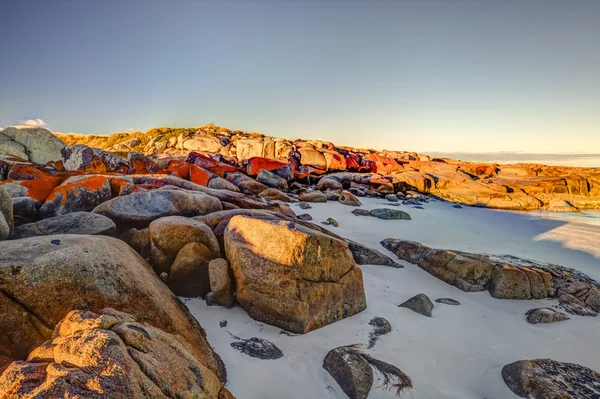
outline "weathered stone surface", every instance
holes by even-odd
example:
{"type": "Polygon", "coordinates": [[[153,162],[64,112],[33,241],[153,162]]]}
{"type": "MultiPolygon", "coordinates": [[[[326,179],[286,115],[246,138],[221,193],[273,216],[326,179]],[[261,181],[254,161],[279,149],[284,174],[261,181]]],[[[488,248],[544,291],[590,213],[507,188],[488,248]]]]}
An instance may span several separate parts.
{"type": "Polygon", "coordinates": [[[28,197],[18,197],[12,198],[13,208],[13,215],[14,219],[19,221],[21,225],[38,219],[38,210],[41,205],[40,203],[32,198],[28,197]]]}
{"type": "Polygon", "coordinates": [[[288,183],[285,179],[273,173],[266,170],[262,170],[257,177],[257,181],[271,188],[282,190],[288,189],[288,183]]]}
{"type": "Polygon", "coordinates": [[[537,309],[532,309],[526,312],[526,318],[527,322],[531,324],[546,323],[550,323],[567,320],[569,319],[569,317],[560,312],[550,308],[535,308],[537,309]]]}
{"type": "Polygon", "coordinates": [[[297,219],[302,220],[309,221],[313,220],[313,218],[310,214],[306,213],[305,214],[301,214],[296,216],[297,219]]]}
{"type": "Polygon", "coordinates": [[[57,161],[62,159],[61,149],[65,147],[64,142],[52,134],[48,129],[31,126],[13,126],[3,130],[2,135],[9,138],[24,147],[26,151],[29,160],[38,164],[44,164],[51,161],[57,161]]]}
{"type": "Polygon", "coordinates": [[[299,196],[299,200],[301,201],[308,202],[327,202],[327,198],[326,195],[319,191],[308,191],[310,192],[305,192],[300,194],[299,196]]]}
{"type": "Polygon", "coordinates": [[[182,247],[177,253],[175,260],[169,269],[167,285],[176,295],[186,297],[204,297],[210,290],[208,263],[214,256],[212,252],[206,245],[196,242],[189,242],[182,247]]]}
{"type": "Polygon", "coordinates": [[[415,312],[428,317],[432,317],[433,304],[427,295],[422,293],[412,297],[403,303],[397,306],[407,308],[415,312]]]}
{"type": "Polygon", "coordinates": [[[340,182],[332,178],[324,177],[317,182],[317,189],[322,191],[329,190],[342,190],[344,185],[340,182]]]}
{"type": "Polygon", "coordinates": [[[12,200],[10,194],[6,191],[4,187],[0,186],[0,214],[2,214],[4,222],[8,231],[6,235],[12,231],[14,224],[13,205],[12,200]]]}
{"type": "Polygon", "coordinates": [[[64,215],[61,215],[20,226],[15,229],[12,238],[15,239],[45,235],[64,234],[91,235],[97,235],[114,236],[116,230],[116,226],[112,220],[104,216],[88,212],[75,212],[64,215]]]}
{"type": "Polygon", "coordinates": [[[369,321],[369,325],[374,326],[373,330],[369,333],[369,343],[368,348],[374,348],[375,344],[381,335],[387,334],[391,332],[391,326],[388,320],[382,317],[375,317],[369,321]]]}
{"type": "Polygon", "coordinates": [[[386,220],[411,220],[410,215],[406,212],[398,210],[383,208],[377,208],[370,211],[371,216],[381,219],[386,220]]]}
{"type": "Polygon", "coordinates": [[[51,337],[53,327],[72,309],[98,311],[106,307],[112,307],[131,314],[167,332],[180,335],[189,343],[194,355],[224,381],[225,373],[223,365],[206,340],[204,331],[176,297],[156,276],[147,263],[122,241],[103,236],[55,235],[0,242],[0,329],[5,332],[6,340],[0,340],[0,358],[25,359],[32,349],[51,337]]]}
{"type": "Polygon", "coordinates": [[[67,214],[73,212],[83,211],[87,212],[92,211],[95,207],[112,198],[111,181],[109,177],[98,175],[90,175],[81,177],[68,179],[62,184],[53,190],[39,210],[39,214],[44,218],[67,214]]]}
{"type": "Polygon", "coordinates": [[[7,222],[6,221],[4,216],[1,212],[0,215],[0,241],[4,240],[8,237],[10,233],[10,229],[7,222]]]}
{"type": "Polygon", "coordinates": [[[241,339],[238,341],[231,343],[231,347],[251,357],[258,358],[263,360],[276,359],[283,357],[283,353],[276,345],[269,341],[261,338],[254,337],[249,339],[241,339]]]}
{"type": "MultiPolygon", "coordinates": [[[[202,268],[206,277],[208,272],[207,263],[212,259],[220,257],[220,248],[216,237],[210,227],[203,223],[193,219],[180,216],[171,216],[158,219],[150,223],[149,228],[151,251],[151,262],[155,271],[159,274],[163,272],[170,272],[171,266],[184,246],[189,243],[200,243],[203,248],[190,247],[186,256],[182,256],[181,261],[193,261],[194,257],[198,257],[200,263],[186,264],[180,263],[180,266],[186,268],[191,273],[191,269],[202,268]]],[[[204,286],[208,286],[208,278],[205,278],[204,286]]],[[[180,273],[185,272],[180,269],[180,273]]]]}
{"type": "Polygon", "coordinates": [[[167,333],[146,323],[140,323],[131,315],[110,309],[104,309],[97,313],[86,311],[71,311],[57,326],[51,339],[32,351],[27,361],[13,362],[0,377],[0,394],[12,397],[48,399],[62,397],[128,399],[191,397],[218,399],[230,394],[223,386],[216,374],[197,358],[189,344],[178,336],[167,333]]]}
{"type": "Polygon", "coordinates": [[[494,268],[490,284],[490,293],[494,298],[511,299],[532,299],[531,288],[529,279],[526,273],[519,268],[504,264],[505,265],[499,265],[494,268]]]}
{"type": "Polygon", "coordinates": [[[348,191],[342,191],[339,198],[339,202],[345,205],[354,206],[362,206],[362,204],[358,198],[354,195],[348,191]]]}
{"type": "Polygon", "coordinates": [[[371,216],[371,212],[365,209],[354,209],[351,213],[356,216],[371,216]]]}
{"type": "Polygon", "coordinates": [[[125,225],[133,227],[139,226],[144,227],[154,220],[164,217],[176,215],[183,216],[197,216],[223,210],[220,200],[204,193],[180,190],[153,190],[155,191],[139,192],[124,196],[117,197],[102,204],[93,209],[93,212],[109,217],[118,225],[125,225]]]}
{"type": "MultiPolygon", "coordinates": [[[[401,240],[389,238],[381,241],[382,246],[389,250],[395,254],[401,259],[414,264],[418,264],[420,260],[425,253],[431,249],[424,245],[417,242],[401,240]]],[[[491,264],[490,266],[490,274],[491,272],[491,264]]]]}
{"type": "Polygon", "coordinates": [[[323,367],[334,379],[350,399],[366,399],[373,384],[373,370],[370,364],[359,354],[355,351],[347,347],[341,347],[331,350],[325,357],[323,363],[323,367]]]}
{"type": "Polygon", "coordinates": [[[521,397],[536,399],[542,399],[595,398],[600,397],[600,374],[586,367],[577,364],[560,362],[550,359],[537,359],[533,360],[522,360],[506,365],[502,369],[502,378],[512,392],[521,397]]]}
{"type": "Polygon", "coordinates": [[[269,218],[254,218],[243,216],[235,216],[230,220],[224,235],[226,253],[235,277],[237,300],[253,318],[298,333],[304,333],[353,315],[365,309],[366,305],[361,271],[355,263],[345,242],[295,223],[269,218]]]}
{"type": "Polygon", "coordinates": [[[378,251],[373,249],[351,240],[345,239],[347,243],[355,261],[359,265],[364,265],[368,264],[375,265],[380,265],[389,266],[397,268],[402,268],[403,266],[395,262],[389,257],[378,251]]]}
{"type": "Polygon", "coordinates": [[[287,202],[292,202],[295,200],[286,194],[275,188],[270,188],[263,191],[259,194],[260,197],[272,200],[277,200],[287,202]]]}
{"type": "Polygon", "coordinates": [[[234,305],[234,300],[235,286],[231,269],[227,260],[220,258],[211,260],[208,266],[210,283],[210,290],[212,294],[212,302],[217,305],[221,306],[230,307],[234,305]]]}

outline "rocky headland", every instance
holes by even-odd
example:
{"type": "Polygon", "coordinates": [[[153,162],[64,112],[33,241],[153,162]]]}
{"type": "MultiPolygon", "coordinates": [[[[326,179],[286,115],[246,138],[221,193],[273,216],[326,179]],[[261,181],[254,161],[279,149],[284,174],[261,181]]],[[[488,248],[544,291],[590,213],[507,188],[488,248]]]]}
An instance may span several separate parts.
{"type": "MultiPolygon", "coordinates": [[[[600,311],[600,285],[588,275],[568,267],[510,256],[432,248],[405,237],[386,237],[377,249],[349,237],[346,220],[336,214],[313,221],[312,211],[321,206],[339,206],[348,211],[343,216],[367,225],[408,224],[431,203],[451,201],[458,210],[462,205],[512,210],[547,210],[571,212],[600,208],[600,171],[595,169],[523,165],[474,164],[413,153],[349,148],[322,141],[280,139],[211,126],[186,129],[154,129],[147,132],[104,136],[62,135],[40,128],[17,126],[0,131],[0,398],[233,398],[224,361],[209,342],[202,317],[194,316],[180,298],[202,298],[205,304],[232,313],[237,305],[260,327],[277,328],[291,339],[340,325],[369,312],[368,286],[362,264],[399,274],[413,264],[460,294],[487,291],[493,300],[556,300],[555,307],[537,307],[522,313],[522,321],[530,324],[571,323],[575,317],[591,319],[600,311]]],[[[381,385],[401,395],[420,386],[405,363],[401,368],[372,356],[376,343],[394,338],[398,322],[369,313],[364,345],[355,336],[322,354],[320,365],[349,398],[365,398],[381,385]],[[382,376],[376,386],[373,372],[382,376]]],[[[583,398],[600,396],[599,374],[584,366],[547,359],[513,359],[497,375],[516,396],[540,398],[583,398]]],[[[393,311],[410,310],[410,320],[437,319],[439,313],[465,304],[448,296],[432,301],[426,293],[402,294],[393,311]]],[[[288,348],[261,337],[241,337],[229,332],[232,350],[256,362],[285,360],[288,348]]]]}

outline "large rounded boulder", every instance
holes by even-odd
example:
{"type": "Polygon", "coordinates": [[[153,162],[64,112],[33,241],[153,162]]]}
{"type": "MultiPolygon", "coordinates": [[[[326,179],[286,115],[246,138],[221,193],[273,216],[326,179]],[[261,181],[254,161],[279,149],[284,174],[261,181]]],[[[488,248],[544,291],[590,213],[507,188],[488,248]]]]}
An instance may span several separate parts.
{"type": "Polygon", "coordinates": [[[236,288],[236,298],[252,318],[298,333],[305,333],[358,313],[366,308],[366,303],[361,270],[355,263],[346,242],[293,222],[272,218],[249,217],[240,215],[232,218],[227,226],[224,236],[226,254],[234,273],[236,288]]]}
{"type": "Polygon", "coordinates": [[[114,238],[102,236],[55,235],[0,242],[0,330],[4,332],[0,339],[0,368],[11,360],[26,359],[31,350],[51,337],[54,326],[72,310],[98,311],[108,306],[131,314],[140,321],[150,323],[166,332],[181,335],[189,344],[193,354],[224,381],[225,377],[224,366],[207,342],[204,331],[179,300],[158,278],[147,263],[126,244],[114,238]]]}
{"type": "Polygon", "coordinates": [[[223,210],[220,200],[204,193],[184,190],[152,190],[154,191],[139,192],[124,196],[117,197],[101,204],[95,208],[92,212],[103,215],[113,220],[118,226],[123,225],[129,227],[145,227],[154,220],[168,216],[197,216],[223,210]]]}

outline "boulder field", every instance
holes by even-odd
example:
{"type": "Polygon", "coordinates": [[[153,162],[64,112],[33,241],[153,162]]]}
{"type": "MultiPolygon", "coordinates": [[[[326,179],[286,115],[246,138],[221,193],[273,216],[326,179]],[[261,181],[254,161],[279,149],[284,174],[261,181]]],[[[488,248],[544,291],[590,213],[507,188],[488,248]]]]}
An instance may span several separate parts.
{"type": "MultiPolygon", "coordinates": [[[[284,329],[287,334],[304,334],[358,314],[368,307],[360,264],[403,268],[384,253],[344,238],[305,217],[298,217],[292,208],[309,209],[334,200],[355,216],[383,219],[380,223],[412,223],[409,213],[385,208],[364,209],[359,197],[370,196],[397,207],[402,204],[419,208],[433,196],[469,205],[522,210],[545,208],[565,211],[600,207],[600,176],[597,170],[535,166],[477,165],[437,159],[413,153],[353,149],[319,141],[285,140],[209,126],[190,130],[159,129],[142,134],[106,136],[58,136],[45,129],[16,126],[0,132],[0,397],[30,398],[78,397],[151,398],[229,398],[226,367],[209,343],[205,331],[178,297],[202,297],[209,306],[241,306],[252,319],[284,329]]],[[[508,256],[501,257],[430,248],[416,242],[387,239],[382,244],[387,250],[463,291],[489,291],[493,297],[508,299],[558,298],[560,308],[571,315],[595,316],[600,310],[600,286],[583,274],[560,266],[540,264],[508,256]]],[[[400,370],[351,346],[331,350],[322,364],[349,397],[366,398],[373,382],[373,369],[383,374],[385,385],[401,391],[412,388],[412,380],[400,370]]],[[[575,368],[537,360],[506,367],[503,377],[514,393],[561,391],[561,382],[548,388],[531,388],[530,379],[547,379],[534,363],[551,375],[555,369],[577,372],[575,368]]],[[[259,337],[237,338],[231,347],[266,362],[286,356],[276,345],[259,337]]],[[[401,307],[435,318],[434,304],[424,293],[405,301],[401,307]]],[[[539,309],[526,316],[531,323],[568,322],[568,317],[555,310],[539,309]]],[[[380,336],[392,330],[389,321],[377,319],[374,325],[380,336]]],[[[345,222],[329,218],[326,224],[334,230],[345,222]]],[[[585,370],[592,380],[598,376],[585,370]]]]}
{"type": "Polygon", "coordinates": [[[596,168],[580,168],[524,164],[508,165],[473,163],[449,159],[432,158],[424,154],[400,151],[380,151],[339,146],[319,140],[287,140],[208,125],[197,128],[178,129],[160,128],[143,133],[96,136],[53,134],[46,129],[18,126],[5,129],[0,135],[0,180],[10,187],[11,197],[29,197],[36,201],[45,217],[59,215],[73,210],[88,211],[108,198],[128,192],[155,189],[163,180],[132,183],[130,179],[121,180],[114,175],[154,175],[175,176],[204,187],[258,195],[264,192],[262,198],[283,199],[281,191],[295,192],[312,201],[322,201],[327,199],[315,191],[339,191],[345,189],[357,196],[379,196],[413,191],[472,206],[514,210],[530,210],[545,209],[560,212],[600,208],[600,171],[596,168]],[[71,176],[88,174],[109,174],[104,179],[86,178],[87,184],[72,181],[71,176]],[[73,203],[73,190],[77,191],[80,203],[73,203]],[[34,185],[28,180],[38,180],[34,185]]]}

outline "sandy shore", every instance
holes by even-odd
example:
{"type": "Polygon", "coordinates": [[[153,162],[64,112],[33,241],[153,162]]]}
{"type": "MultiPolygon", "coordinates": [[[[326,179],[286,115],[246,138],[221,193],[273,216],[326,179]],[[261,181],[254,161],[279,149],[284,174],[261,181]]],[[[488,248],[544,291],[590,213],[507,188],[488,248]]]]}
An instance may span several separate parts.
{"type": "MultiPolygon", "coordinates": [[[[401,397],[421,399],[450,398],[494,399],[517,398],[502,381],[500,370],[505,364],[521,359],[546,358],[575,363],[600,371],[600,318],[570,316],[571,320],[559,323],[531,325],[525,321],[525,312],[530,309],[555,305],[555,300],[502,300],[492,298],[488,292],[466,293],[437,279],[414,265],[400,261],[406,268],[399,269],[370,265],[362,266],[368,307],[360,314],[302,336],[281,335],[281,329],[253,321],[239,305],[231,309],[207,307],[201,299],[184,299],[207,332],[209,341],[223,358],[229,373],[229,390],[239,398],[347,398],[337,384],[322,367],[322,360],[329,350],[342,345],[359,344],[366,346],[371,328],[367,323],[375,316],[385,317],[392,324],[392,333],[381,337],[373,349],[364,349],[367,353],[398,366],[413,379],[415,388],[401,397]],[[229,346],[234,340],[229,333],[242,338],[260,337],[275,343],[285,354],[279,360],[259,360],[240,353],[229,346]],[[436,303],[431,319],[396,306],[419,293],[425,293],[433,300],[445,296],[460,301],[460,307],[436,303]],[[227,326],[221,329],[219,322],[227,320],[227,326]]],[[[339,222],[340,228],[330,228],[338,234],[357,241],[395,257],[378,243],[389,237],[418,241],[430,246],[493,254],[508,254],[573,267],[600,281],[600,227],[592,215],[588,224],[585,217],[556,218],[551,215],[507,212],[465,207],[456,210],[450,203],[435,202],[424,205],[425,209],[416,209],[411,206],[392,207],[383,200],[362,199],[365,209],[388,207],[408,211],[414,220],[385,221],[369,217],[357,217],[350,213],[354,208],[335,203],[311,204],[314,208],[305,211],[293,206],[297,214],[310,213],[317,223],[331,216],[339,222]]],[[[382,380],[376,380],[368,398],[394,398],[395,394],[380,387],[382,380]]]]}

